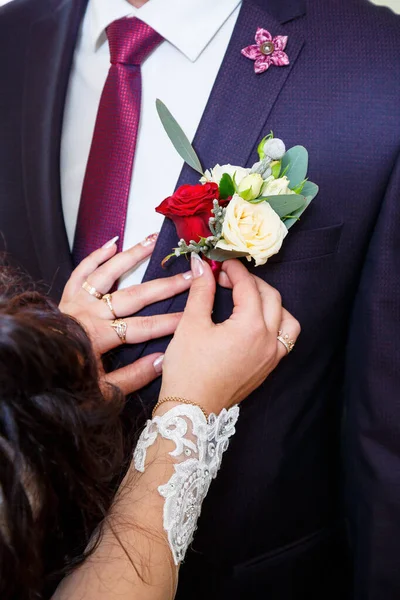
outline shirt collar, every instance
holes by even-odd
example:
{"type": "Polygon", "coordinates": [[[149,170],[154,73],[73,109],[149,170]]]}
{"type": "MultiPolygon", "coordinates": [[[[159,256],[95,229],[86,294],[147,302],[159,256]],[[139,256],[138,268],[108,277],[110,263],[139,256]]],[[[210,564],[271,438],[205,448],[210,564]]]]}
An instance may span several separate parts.
{"type": "Polygon", "coordinates": [[[106,41],[106,28],[115,20],[125,17],[131,17],[136,16],[154,29],[166,40],[174,46],[194,63],[229,17],[241,2],[241,0],[150,0],[139,9],[135,8],[126,0],[90,0],[86,17],[88,21],[88,33],[92,47],[96,50],[106,41]]]}

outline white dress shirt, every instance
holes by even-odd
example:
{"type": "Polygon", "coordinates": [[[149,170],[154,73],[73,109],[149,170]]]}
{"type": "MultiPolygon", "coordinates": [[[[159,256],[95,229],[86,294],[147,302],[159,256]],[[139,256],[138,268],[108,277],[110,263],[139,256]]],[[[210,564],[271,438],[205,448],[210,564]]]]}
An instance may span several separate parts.
{"type": "MultiPolygon", "coordinates": [[[[61,183],[63,212],[69,243],[72,248],[83,182],[100,99],[110,65],[109,47],[105,31],[107,26],[115,20],[128,16],[136,16],[158,32],[165,39],[142,65],[142,104],[139,129],[135,154],[124,241],[124,249],[131,247],[149,234],[159,231],[163,218],[154,210],[165,198],[173,193],[183,164],[164,131],[155,108],[155,99],[160,98],[167,106],[192,141],[205,108],[232,33],[240,7],[240,0],[150,0],[138,10],[125,0],[90,0],[77,43],[67,97],[63,126],[61,149],[61,183]]],[[[122,286],[140,283],[147,266],[147,261],[125,277],[122,286]]]]}

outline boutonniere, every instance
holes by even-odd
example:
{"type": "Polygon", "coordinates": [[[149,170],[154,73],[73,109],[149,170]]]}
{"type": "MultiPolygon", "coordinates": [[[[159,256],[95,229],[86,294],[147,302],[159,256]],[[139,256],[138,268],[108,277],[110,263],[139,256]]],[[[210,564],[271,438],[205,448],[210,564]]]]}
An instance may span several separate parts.
{"type": "Polygon", "coordinates": [[[318,193],[318,186],[307,179],[308,151],[302,146],[296,146],[286,151],[285,144],[271,133],[262,139],[258,147],[259,160],[250,168],[228,164],[222,166],[218,164],[209,170],[203,171],[199,158],[182,130],[165,105],[158,99],[156,105],[162,123],[175,148],[186,163],[202,176],[197,185],[183,185],[171,196],[165,199],[155,210],[174,222],[180,241],[172,253],[164,259],[163,264],[173,256],[187,255],[193,252],[203,255],[212,265],[214,273],[218,273],[222,262],[228,259],[246,257],[250,262],[253,258],[256,266],[264,265],[271,256],[279,252],[289,229],[295,224],[318,193]]]}
{"type": "Polygon", "coordinates": [[[285,66],[289,65],[289,57],[284,51],[287,45],[288,37],[286,36],[278,36],[272,37],[269,31],[258,27],[255,37],[256,44],[247,46],[241,50],[242,55],[250,59],[255,61],[254,69],[257,74],[263,73],[265,71],[272,65],[278,66],[285,66]]]}

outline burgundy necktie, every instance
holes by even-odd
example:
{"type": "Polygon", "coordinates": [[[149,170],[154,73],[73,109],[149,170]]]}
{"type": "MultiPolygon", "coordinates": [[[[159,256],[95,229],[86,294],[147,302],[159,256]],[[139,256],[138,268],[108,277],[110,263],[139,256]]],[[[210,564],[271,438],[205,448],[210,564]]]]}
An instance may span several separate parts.
{"type": "Polygon", "coordinates": [[[141,72],[140,65],[162,40],[161,36],[146,24],[136,18],[125,18],[113,22],[107,29],[110,51],[111,65],[101,98],[83,185],[73,249],[73,258],[76,265],[90,253],[118,234],[118,250],[122,249],[127,209],[140,114],[141,100],[141,72]]]}

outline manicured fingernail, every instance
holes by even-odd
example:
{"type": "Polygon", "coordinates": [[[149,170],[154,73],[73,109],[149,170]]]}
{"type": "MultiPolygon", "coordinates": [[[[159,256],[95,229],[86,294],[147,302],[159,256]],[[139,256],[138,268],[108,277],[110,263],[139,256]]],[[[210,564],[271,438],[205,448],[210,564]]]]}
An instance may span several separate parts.
{"type": "Polygon", "coordinates": [[[229,285],[230,283],[229,277],[228,277],[226,273],[222,271],[219,275],[219,282],[220,284],[229,285]]]}
{"type": "Polygon", "coordinates": [[[192,271],[189,271],[182,274],[182,275],[185,280],[189,280],[193,279],[193,276],[192,271]]]}
{"type": "Polygon", "coordinates": [[[197,278],[203,275],[204,271],[204,266],[203,262],[201,258],[197,253],[193,252],[192,251],[191,258],[191,268],[193,275],[194,278],[197,278]]]}
{"type": "Polygon", "coordinates": [[[104,244],[103,248],[105,249],[110,248],[118,241],[119,237],[120,236],[116,236],[110,240],[105,244],[104,244]]]}
{"type": "Polygon", "coordinates": [[[155,370],[157,374],[161,374],[162,372],[163,367],[164,355],[162,355],[156,359],[153,364],[155,370]]]}
{"type": "Polygon", "coordinates": [[[141,245],[146,247],[152,245],[156,242],[158,237],[158,233],[153,233],[145,238],[141,243],[141,245]]]}

